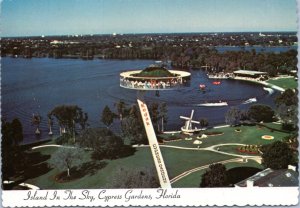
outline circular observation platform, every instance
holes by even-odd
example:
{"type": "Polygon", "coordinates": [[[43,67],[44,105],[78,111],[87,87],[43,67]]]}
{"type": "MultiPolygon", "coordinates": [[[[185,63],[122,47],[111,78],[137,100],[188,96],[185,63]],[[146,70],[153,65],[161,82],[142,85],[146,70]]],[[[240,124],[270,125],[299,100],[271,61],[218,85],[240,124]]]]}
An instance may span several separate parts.
{"type": "Polygon", "coordinates": [[[168,70],[164,68],[160,67],[149,67],[143,70],[138,70],[128,71],[120,73],[120,86],[124,88],[130,89],[143,90],[171,90],[190,86],[190,81],[191,73],[184,71],[172,70],[168,70]]]}

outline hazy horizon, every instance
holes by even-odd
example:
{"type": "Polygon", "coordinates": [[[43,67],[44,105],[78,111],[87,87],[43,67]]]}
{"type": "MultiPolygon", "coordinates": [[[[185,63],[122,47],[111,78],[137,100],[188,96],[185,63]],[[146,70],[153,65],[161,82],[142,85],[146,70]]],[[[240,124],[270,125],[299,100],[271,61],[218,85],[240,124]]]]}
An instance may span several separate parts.
{"type": "Polygon", "coordinates": [[[15,1],[3,0],[1,7],[1,37],[17,37],[40,36],[88,35],[91,34],[100,35],[117,33],[118,34],[148,34],[153,33],[157,34],[164,33],[211,33],[234,32],[297,32],[297,6],[295,0],[222,0],[154,0],[150,1],[128,0],[91,0],[87,1],[79,0],[37,0],[15,1]]]}
{"type": "Polygon", "coordinates": [[[178,34],[213,34],[218,33],[216,34],[223,33],[263,33],[261,34],[268,33],[297,33],[297,31],[217,31],[215,32],[158,32],[138,33],[113,33],[93,34],[60,34],[50,35],[52,34],[46,35],[42,35],[20,36],[2,36],[2,38],[16,38],[39,37],[43,37],[41,36],[48,37],[55,37],[60,36],[58,37],[69,36],[96,36],[115,35],[119,36],[126,35],[166,35],[171,34],[169,35],[178,34]]]}

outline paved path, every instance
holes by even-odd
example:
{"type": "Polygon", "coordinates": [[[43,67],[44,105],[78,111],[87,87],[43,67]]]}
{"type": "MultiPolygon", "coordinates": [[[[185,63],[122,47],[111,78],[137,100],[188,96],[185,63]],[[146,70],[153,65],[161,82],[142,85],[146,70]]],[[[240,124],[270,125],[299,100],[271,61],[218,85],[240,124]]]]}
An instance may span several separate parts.
{"type": "MultiPolygon", "coordinates": [[[[217,150],[216,148],[222,146],[226,146],[231,145],[242,146],[247,144],[235,143],[224,143],[226,144],[221,144],[213,145],[209,147],[201,148],[185,147],[169,145],[159,145],[160,147],[164,147],[176,149],[189,150],[197,151],[201,151],[205,150],[206,151],[210,151],[226,155],[235,156],[233,157],[247,158],[251,158],[254,156],[250,155],[245,155],[230,153],[222,151],[217,150]]],[[[149,145],[133,145],[133,147],[149,147],[149,145]]]]}
{"type": "MultiPolygon", "coordinates": [[[[21,186],[26,187],[32,190],[39,190],[40,188],[34,185],[26,183],[21,183],[17,185],[21,186]]],[[[3,184],[10,184],[16,182],[14,181],[3,181],[3,184]]]]}
{"type": "MultiPolygon", "coordinates": [[[[192,173],[205,169],[209,168],[210,164],[202,166],[201,166],[184,172],[177,176],[171,179],[170,182],[173,183],[183,178],[192,173]]],[[[245,163],[242,158],[233,158],[235,159],[231,159],[218,162],[219,163],[225,164],[227,163],[236,162],[245,163]]]]}
{"type": "Polygon", "coordinates": [[[67,146],[60,145],[51,144],[49,145],[44,145],[36,146],[31,148],[32,150],[41,148],[50,147],[56,147],[71,148],[75,148],[77,147],[67,146]]]}
{"type": "MultiPolygon", "coordinates": [[[[237,157],[238,158],[235,158],[218,162],[216,163],[220,163],[224,164],[228,163],[235,162],[245,163],[249,159],[253,160],[259,163],[260,161],[261,163],[261,157],[259,156],[241,155],[239,154],[229,153],[217,150],[215,149],[221,146],[225,146],[232,145],[241,146],[246,144],[236,143],[227,143],[225,144],[221,144],[213,145],[209,147],[203,148],[193,148],[176,146],[168,145],[160,145],[161,147],[165,147],[169,148],[186,150],[201,151],[210,151],[215,152],[221,154],[237,157]]],[[[170,180],[171,184],[181,179],[194,172],[209,168],[210,163],[209,165],[206,165],[191,169],[191,170],[186,171],[175,177],[170,180]]],[[[150,145],[132,145],[135,147],[147,147],[150,145]]]]}
{"type": "Polygon", "coordinates": [[[250,158],[254,157],[250,155],[245,155],[230,153],[222,151],[217,150],[216,148],[220,147],[221,146],[226,146],[230,145],[243,146],[247,144],[233,143],[227,143],[225,144],[219,144],[204,148],[202,149],[205,150],[215,152],[222,154],[233,156],[244,158],[250,158]]]}

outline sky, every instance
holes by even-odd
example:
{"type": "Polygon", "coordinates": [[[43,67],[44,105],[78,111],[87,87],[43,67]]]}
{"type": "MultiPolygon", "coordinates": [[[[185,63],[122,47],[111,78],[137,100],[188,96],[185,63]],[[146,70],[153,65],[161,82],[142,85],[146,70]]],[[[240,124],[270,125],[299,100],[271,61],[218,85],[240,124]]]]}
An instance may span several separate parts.
{"type": "Polygon", "coordinates": [[[20,36],[58,35],[93,34],[109,34],[116,33],[120,34],[133,33],[165,33],[188,32],[235,32],[256,31],[260,32],[267,31],[297,31],[297,5],[296,0],[2,0],[0,18],[0,31],[1,37],[20,36]]]}

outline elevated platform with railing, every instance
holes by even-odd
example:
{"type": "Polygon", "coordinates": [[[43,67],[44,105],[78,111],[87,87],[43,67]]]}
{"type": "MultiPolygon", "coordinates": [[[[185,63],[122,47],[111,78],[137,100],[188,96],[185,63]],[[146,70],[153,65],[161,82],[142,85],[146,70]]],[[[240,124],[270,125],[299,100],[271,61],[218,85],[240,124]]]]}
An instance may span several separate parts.
{"type": "Polygon", "coordinates": [[[140,74],[143,70],[134,70],[132,71],[128,71],[120,73],[120,86],[124,88],[130,89],[143,90],[171,90],[190,86],[190,80],[191,74],[188,72],[184,71],[172,70],[168,70],[168,72],[172,75],[168,76],[139,76],[140,74]]]}

